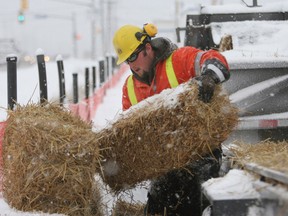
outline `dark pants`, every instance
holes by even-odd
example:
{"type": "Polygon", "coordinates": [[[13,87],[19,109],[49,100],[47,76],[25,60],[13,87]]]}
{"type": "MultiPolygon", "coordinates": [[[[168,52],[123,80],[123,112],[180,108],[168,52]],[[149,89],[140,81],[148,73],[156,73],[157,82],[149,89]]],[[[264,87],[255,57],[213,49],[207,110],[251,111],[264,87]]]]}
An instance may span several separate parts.
{"type": "Polygon", "coordinates": [[[208,155],[202,159],[194,162],[181,169],[172,171],[159,178],[153,182],[149,191],[147,204],[145,212],[145,215],[152,215],[156,214],[161,215],[174,216],[178,215],[183,216],[202,216],[202,210],[208,205],[208,201],[202,203],[201,192],[201,184],[211,178],[219,177],[219,172],[221,160],[221,150],[218,149],[213,151],[213,155],[208,155]]]}

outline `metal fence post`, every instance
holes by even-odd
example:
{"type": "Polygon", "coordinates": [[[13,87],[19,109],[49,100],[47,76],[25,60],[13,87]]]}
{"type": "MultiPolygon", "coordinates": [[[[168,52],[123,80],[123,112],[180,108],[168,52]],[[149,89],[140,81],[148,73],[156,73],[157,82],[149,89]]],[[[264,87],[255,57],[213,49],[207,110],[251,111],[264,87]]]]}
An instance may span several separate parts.
{"type": "Polygon", "coordinates": [[[106,57],[106,78],[109,79],[111,74],[110,73],[110,67],[111,69],[110,62],[110,58],[108,54],[106,57]]]}
{"type": "Polygon", "coordinates": [[[92,68],[92,74],[93,84],[92,89],[93,87],[93,94],[96,88],[96,68],[94,65],[92,68]]]}
{"type": "Polygon", "coordinates": [[[89,97],[89,86],[90,88],[89,79],[89,68],[85,68],[85,99],[88,99],[89,97]]]}
{"type": "Polygon", "coordinates": [[[58,71],[59,82],[59,86],[60,102],[60,106],[63,106],[64,100],[66,96],[65,83],[65,78],[64,69],[63,60],[61,55],[58,55],[56,59],[58,71]]]}
{"type": "Polygon", "coordinates": [[[45,102],[47,102],[48,98],[47,85],[46,70],[45,59],[44,54],[42,49],[38,49],[36,53],[37,57],[38,70],[39,74],[40,93],[40,102],[41,104],[45,102]]]}
{"type": "Polygon", "coordinates": [[[78,90],[78,75],[77,73],[73,73],[73,103],[76,104],[78,103],[78,97],[79,99],[78,90]]]}
{"type": "Polygon", "coordinates": [[[6,60],[7,64],[7,87],[8,105],[8,109],[9,109],[13,110],[17,101],[17,57],[14,55],[10,55],[12,56],[7,56],[6,60]]]}
{"type": "Polygon", "coordinates": [[[102,61],[99,61],[99,66],[100,80],[100,86],[102,86],[102,85],[105,81],[105,64],[104,60],[100,60],[102,61]]]}

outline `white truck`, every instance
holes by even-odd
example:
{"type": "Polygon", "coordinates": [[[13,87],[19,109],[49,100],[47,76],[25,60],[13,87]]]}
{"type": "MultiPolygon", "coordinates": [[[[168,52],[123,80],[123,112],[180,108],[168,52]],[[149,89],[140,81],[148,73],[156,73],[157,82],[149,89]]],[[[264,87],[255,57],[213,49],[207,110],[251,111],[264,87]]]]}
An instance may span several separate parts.
{"type": "MultiPolygon", "coordinates": [[[[230,80],[223,85],[228,92],[231,100],[240,110],[238,127],[224,144],[229,144],[236,140],[240,140],[245,143],[253,144],[268,139],[275,142],[288,140],[288,45],[285,32],[288,27],[288,3],[264,5],[258,5],[257,0],[253,0],[253,5],[226,5],[201,7],[197,14],[191,14],[187,15],[185,27],[177,27],[176,32],[179,43],[182,30],[184,34],[184,45],[204,49],[217,49],[223,52],[223,41],[228,38],[228,45],[223,54],[227,59],[230,67],[231,75],[230,80]]],[[[257,192],[246,195],[247,191],[236,191],[236,196],[223,187],[221,192],[222,196],[210,190],[212,183],[203,183],[203,194],[209,199],[211,206],[203,215],[221,216],[226,215],[240,216],[253,215],[288,215],[288,190],[275,192],[272,181],[288,187],[288,177],[285,173],[281,173],[255,165],[247,165],[246,169],[260,176],[264,179],[270,179],[270,182],[254,182],[250,179],[246,185],[252,185],[257,192]],[[253,206],[262,209],[257,211],[251,211],[253,206]]],[[[225,171],[230,175],[220,178],[217,184],[232,175],[229,169],[225,171]]],[[[235,181],[234,184],[246,184],[239,182],[235,181]]],[[[229,155],[228,151],[223,153],[229,155]]],[[[235,173],[239,171],[231,170],[235,173]]]]}

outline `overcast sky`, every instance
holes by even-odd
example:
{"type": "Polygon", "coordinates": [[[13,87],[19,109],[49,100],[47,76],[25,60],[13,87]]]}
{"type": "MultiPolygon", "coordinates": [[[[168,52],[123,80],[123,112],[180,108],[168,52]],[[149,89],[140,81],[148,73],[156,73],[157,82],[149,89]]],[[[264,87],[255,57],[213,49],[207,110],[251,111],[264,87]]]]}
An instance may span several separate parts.
{"type": "MultiPolygon", "coordinates": [[[[173,40],[176,38],[175,27],[177,25],[184,28],[186,15],[196,10],[199,5],[216,4],[230,4],[242,2],[239,0],[147,0],[143,1],[127,0],[95,0],[95,12],[92,11],[91,5],[93,0],[29,0],[29,7],[26,12],[26,19],[24,23],[20,24],[17,20],[17,15],[20,8],[20,0],[0,0],[0,40],[4,38],[13,39],[18,49],[25,54],[34,55],[36,50],[41,47],[47,55],[55,55],[60,54],[70,56],[76,52],[77,56],[83,58],[90,57],[93,49],[96,56],[101,57],[107,52],[113,52],[112,43],[111,43],[113,34],[118,27],[125,24],[132,24],[141,26],[145,23],[150,22],[154,22],[159,28],[159,34],[165,34],[173,40]],[[92,35],[93,16],[95,19],[95,34],[92,35]],[[78,41],[73,41],[73,36],[74,30],[78,37],[78,41]],[[74,12],[76,22],[73,22],[72,15],[74,12]],[[102,38],[103,32],[105,36],[102,38]],[[93,40],[95,41],[93,48],[93,40]]],[[[259,4],[263,4],[270,0],[258,0],[259,4]]],[[[244,0],[247,4],[251,5],[254,0],[244,0]]],[[[281,2],[286,0],[277,0],[281,2]]]]}

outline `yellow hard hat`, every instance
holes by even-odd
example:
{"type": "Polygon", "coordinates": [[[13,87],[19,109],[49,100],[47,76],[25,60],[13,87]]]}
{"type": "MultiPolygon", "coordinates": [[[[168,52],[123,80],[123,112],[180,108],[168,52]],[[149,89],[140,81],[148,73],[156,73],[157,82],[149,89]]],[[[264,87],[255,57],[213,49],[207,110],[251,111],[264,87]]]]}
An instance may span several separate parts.
{"type": "Polygon", "coordinates": [[[146,32],[145,26],[147,25],[146,23],[142,29],[136,26],[131,25],[127,25],[123,26],[119,29],[118,29],[114,35],[113,42],[114,48],[117,54],[118,58],[117,63],[118,65],[124,62],[137,48],[140,44],[142,44],[145,39],[149,36],[149,37],[153,37],[155,36],[157,32],[157,28],[152,24],[147,24],[152,26],[156,29],[156,33],[154,30],[150,36],[150,32],[146,32]]]}

